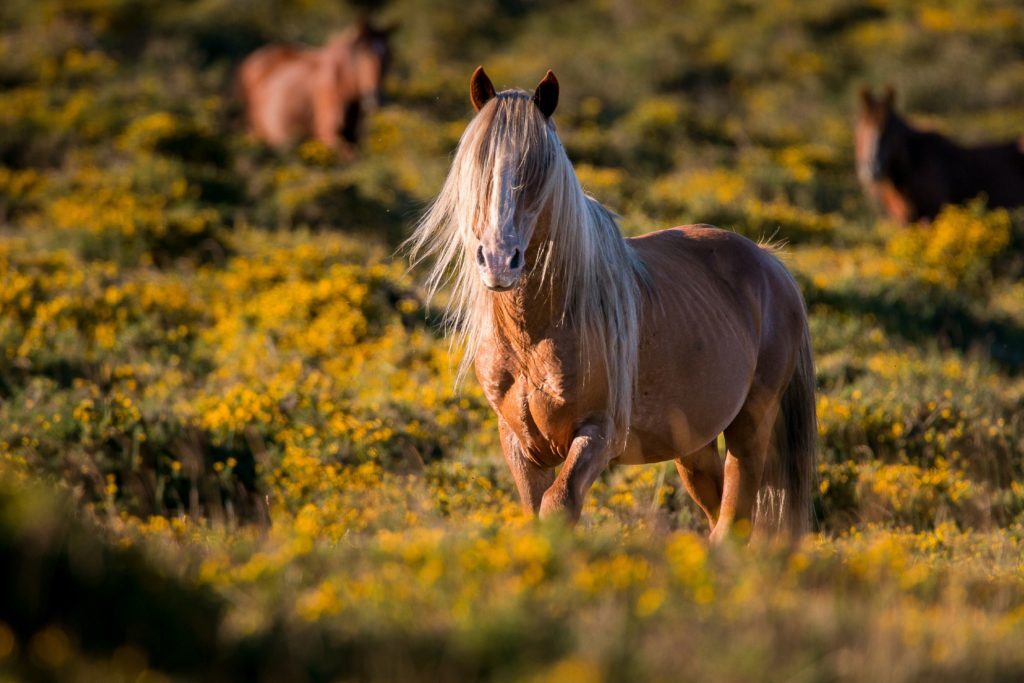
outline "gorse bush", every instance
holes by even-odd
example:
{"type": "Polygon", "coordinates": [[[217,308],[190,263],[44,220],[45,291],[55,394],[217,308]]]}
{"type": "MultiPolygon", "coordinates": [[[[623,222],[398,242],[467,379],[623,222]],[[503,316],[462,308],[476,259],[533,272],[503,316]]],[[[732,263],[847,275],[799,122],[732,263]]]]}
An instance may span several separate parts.
{"type": "Polygon", "coordinates": [[[133,263],[175,258],[204,249],[218,250],[216,239],[223,226],[222,216],[213,208],[197,205],[198,189],[163,163],[155,162],[150,165],[132,167],[127,173],[117,174],[86,166],[69,179],[69,187],[54,188],[54,198],[47,205],[41,219],[69,236],[84,257],[133,263]]]}
{"type": "Polygon", "coordinates": [[[983,201],[979,199],[965,207],[947,206],[931,225],[914,226],[894,232],[887,244],[888,254],[918,270],[922,278],[945,287],[983,293],[991,286],[997,260],[1011,241],[1011,222],[1008,212],[1004,210],[985,212],[983,201]]]}
{"type": "MultiPolygon", "coordinates": [[[[379,262],[380,254],[340,237],[321,236],[315,246],[293,237],[278,245],[235,243],[240,252],[221,268],[159,277],[127,278],[112,264],[79,263],[71,256],[41,260],[10,255],[3,261],[7,300],[24,313],[5,325],[5,385],[17,399],[0,408],[7,426],[2,448],[38,466],[81,482],[87,499],[104,504],[124,503],[134,509],[161,511],[184,510],[210,495],[213,506],[246,504],[248,488],[269,475],[292,446],[315,453],[318,462],[353,463],[368,459],[420,463],[434,459],[491,420],[478,390],[456,395],[452,360],[422,321],[422,308],[399,265],[379,262]]],[[[482,444],[494,444],[486,428],[476,437],[482,444]]]]}
{"type": "Polygon", "coordinates": [[[988,211],[983,200],[945,210],[932,224],[898,228],[875,217],[854,173],[852,127],[858,85],[894,82],[911,117],[968,141],[1020,137],[1024,118],[1024,10],[1013,2],[939,3],[821,1],[814,3],[577,2],[553,8],[515,1],[391,0],[374,20],[400,20],[383,106],[366,119],[360,153],[345,161],[316,141],[271,151],[248,138],[233,90],[234,69],[248,52],[273,39],[318,44],[354,20],[367,3],[109,0],[0,3],[0,680],[650,680],[1014,681],[1022,679],[1024,472],[1024,222],[1019,212],[988,211]],[[794,547],[708,547],[704,514],[691,502],[671,464],[607,468],[588,496],[580,529],[536,523],[523,513],[499,449],[496,420],[473,376],[455,384],[459,355],[442,330],[443,290],[428,311],[419,279],[395,250],[439,188],[471,112],[465,80],[483,62],[499,87],[531,86],[551,67],[562,84],[555,124],[584,188],[617,212],[628,235],[695,221],[710,223],[774,244],[807,298],[817,372],[820,447],[813,534],[794,547]]]}

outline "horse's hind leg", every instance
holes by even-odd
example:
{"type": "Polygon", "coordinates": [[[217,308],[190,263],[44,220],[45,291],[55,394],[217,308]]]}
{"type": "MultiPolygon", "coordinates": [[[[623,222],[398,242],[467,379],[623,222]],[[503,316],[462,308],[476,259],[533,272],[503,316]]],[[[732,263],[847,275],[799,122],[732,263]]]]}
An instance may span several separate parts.
{"type": "Polygon", "coordinates": [[[720,542],[735,530],[746,536],[752,531],[752,515],[762,480],[771,442],[773,428],[778,409],[778,398],[774,393],[756,390],[751,391],[741,411],[725,431],[727,450],[724,466],[724,484],[719,518],[711,535],[712,542],[720,542]]]}
{"type": "Polygon", "coordinates": [[[724,475],[722,461],[720,457],[716,440],[688,455],[675,460],[676,468],[688,493],[707,516],[710,528],[713,530],[719,515],[722,497],[724,475]]]}

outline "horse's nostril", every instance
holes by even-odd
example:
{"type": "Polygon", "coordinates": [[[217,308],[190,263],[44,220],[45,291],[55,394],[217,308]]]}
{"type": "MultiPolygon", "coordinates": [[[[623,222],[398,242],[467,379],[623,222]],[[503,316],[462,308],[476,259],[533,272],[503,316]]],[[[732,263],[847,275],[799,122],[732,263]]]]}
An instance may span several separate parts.
{"type": "Polygon", "coordinates": [[[509,262],[509,267],[514,270],[519,268],[521,263],[521,254],[520,250],[516,247],[509,262]]]}
{"type": "Polygon", "coordinates": [[[482,245],[478,247],[476,256],[477,262],[482,267],[485,263],[484,253],[482,245]]]}

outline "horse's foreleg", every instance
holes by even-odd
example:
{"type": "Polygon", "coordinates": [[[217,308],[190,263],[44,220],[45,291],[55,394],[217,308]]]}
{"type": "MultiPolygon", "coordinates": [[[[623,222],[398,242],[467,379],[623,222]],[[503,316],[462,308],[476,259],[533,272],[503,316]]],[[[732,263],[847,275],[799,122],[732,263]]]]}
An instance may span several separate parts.
{"type": "Polygon", "coordinates": [[[675,460],[676,468],[688,493],[707,516],[710,528],[714,529],[718,518],[722,500],[724,474],[722,460],[719,455],[717,441],[712,442],[693,453],[675,460]]]}
{"type": "Polygon", "coordinates": [[[316,115],[314,122],[314,134],[315,138],[329,148],[336,150],[341,148],[341,142],[337,130],[340,120],[337,116],[330,112],[321,112],[316,115]]]}
{"type": "Polygon", "coordinates": [[[587,424],[578,431],[572,442],[568,456],[558,476],[552,485],[543,495],[540,510],[541,518],[559,514],[565,515],[572,524],[579,520],[586,494],[600,473],[608,464],[612,454],[609,448],[606,430],[598,424],[587,424]]]}
{"type": "Polygon", "coordinates": [[[711,541],[720,542],[737,530],[744,536],[748,536],[752,530],[751,523],[758,492],[761,486],[765,465],[768,455],[773,427],[778,408],[777,400],[771,399],[759,400],[751,396],[738,415],[725,431],[726,442],[728,450],[724,465],[724,482],[720,514],[711,535],[711,541]]]}
{"type": "Polygon", "coordinates": [[[339,132],[343,124],[344,113],[342,109],[337,91],[337,87],[329,77],[314,82],[312,96],[312,120],[313,134],[316,139],[332,149],[337,150],[340,146],[339,132]]]}
{"type": "Polygon", "coordinates": [[[517,437],[503,422],[499,422],[499,431],[504,456],[512,475],[519,493],[521,503],[525,511],[529,514],[537,514],[540,509],[542,496],[551,484],[554,478],[554,470],[541,468],[526,457],[517,437]]]}

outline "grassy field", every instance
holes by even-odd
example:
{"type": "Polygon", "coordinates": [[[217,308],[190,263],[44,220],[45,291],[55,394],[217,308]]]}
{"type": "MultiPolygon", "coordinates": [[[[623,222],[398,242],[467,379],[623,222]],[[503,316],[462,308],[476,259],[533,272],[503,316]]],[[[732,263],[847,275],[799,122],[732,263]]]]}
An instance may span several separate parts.
{"type": "Polygon", "coordinates": [[[369,119],[361,157],[345,164],[316,142],[275,153],[245,138],[231,88],[233,69],[249,50],[273,39],[321,41],[356,15],[351,6],[317,1],[9,0],[0,5],[0,680],[526,681],[1020,681],[1024,665],[1024,212],[987,211],[982,203],[948,209],[932,225],[904,228],[879,220],[856,183],[851,128],[859,85],[892,82],[911,117],[969,142],[1024,135],[1024,9],[1014,0],[753,2],[571,1],[548,8],[520,0],[392,0],[380,16],[400,21],[386,105],[369,119]],[[531,87],[552,67],[562,83],[556,124],[584,187],[619,213],[628,235],[688,222],[710,222],[754,238],[778,239],[808,301],[818,371],[820,451],[815,533],[798,548],[707,546],[703,516],[686,495],[671,465],[611,468],[595,485],[577,530],[524,517],[498,449],[495,420],[474,381],[454,385],[458,355],[441,334],[437,309],[425,309],[420,275],[393,253],[444,178],[452,151],[469,117],[468,76],[482,62],[498,87],[531,87]]]}

